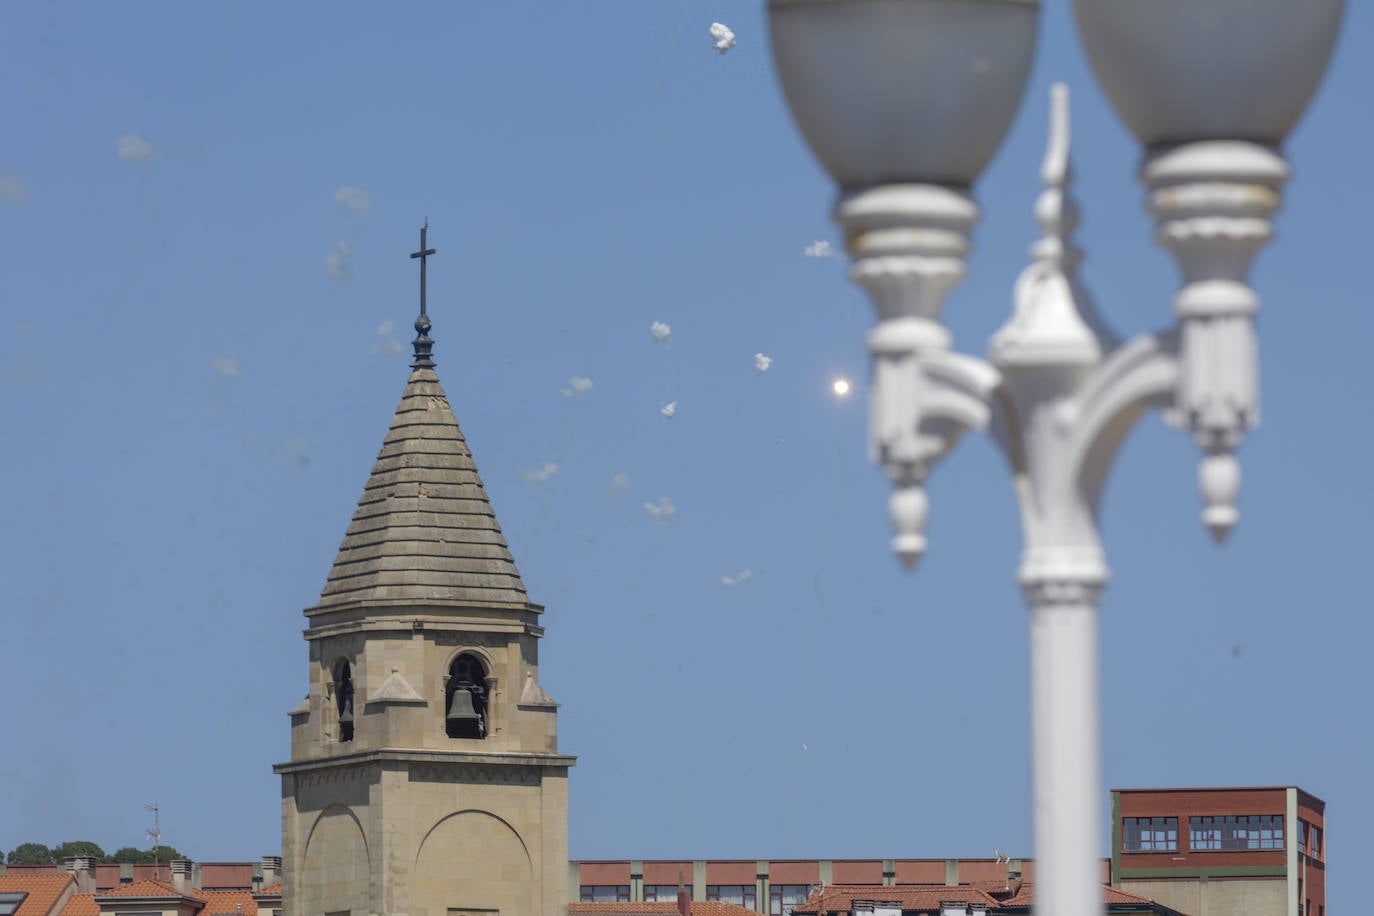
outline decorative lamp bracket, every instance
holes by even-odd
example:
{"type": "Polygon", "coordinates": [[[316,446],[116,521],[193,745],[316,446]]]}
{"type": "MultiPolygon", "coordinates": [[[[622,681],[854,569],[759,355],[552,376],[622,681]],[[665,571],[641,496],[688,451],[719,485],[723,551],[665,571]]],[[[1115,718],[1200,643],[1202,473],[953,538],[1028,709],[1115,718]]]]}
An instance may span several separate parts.
{"type": "Polygon", "coordinates": [[[932,465],[952,449],[966,428],[988,428],[994,391],[1000,380],[996,370],[982,361],[951,352],[951,336],[939,319],[947,293],[964,278],[971,231],[980,213],[971,197],[963,190],[928,184],[894,184],[843,194],[835,209],[835,219],[844,228],[851,261],[850,278],[866,290],[879,320],[867,336],[872,368],[870,403],[870,458],[882,466],[895,488],[888,505],[895,532],[892,546],[907,569],[912,569],[926,547],[924,530],[929,504],[922,485],[932,465]]]}
{"type": "Polygon", "coordinates": [[[1247,431],[1259,423],[1258,361],[1255,322],[1259,299],[1247,281],[1252,259],[1273,236],[1272,219],[1280,204],[1280,189],[1290,173],[1288,164],[1276,147],[1244,141],[1204,141],[1148,151],[1140,170],[1148,194],[1148,209],[1157,222],[1157,241],[1174,255],[1184,282],[1173,303],[1179,323],[1179,373],[1174,404],[1165,417],[1172,425],[1190,431],[1204,455],[1199,472],[1204,522],[1218,542],[1224,539],[1239,518],[1235,505],[1241,475],[1234,454],[1247,431]]]}

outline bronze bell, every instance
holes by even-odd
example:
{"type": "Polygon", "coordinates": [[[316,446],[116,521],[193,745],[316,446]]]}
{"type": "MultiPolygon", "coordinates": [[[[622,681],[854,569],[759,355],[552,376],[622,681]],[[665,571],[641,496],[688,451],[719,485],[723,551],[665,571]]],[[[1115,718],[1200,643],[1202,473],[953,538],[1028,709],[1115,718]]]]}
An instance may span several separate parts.
{"type": "Polygon", "coordinates": [[[450,722],[479,722],[479,716],[474,707],[471,693],[467,689],[459,688],[454,690],[446,718],[450,722]]]}
{"type": "Polygon", "coordinates": [[[354,719],[353,712],[353,698],[351,690],[344,697],[341,711],[339,717],[340,724],[349,725],[353,724],[354,719]]]}

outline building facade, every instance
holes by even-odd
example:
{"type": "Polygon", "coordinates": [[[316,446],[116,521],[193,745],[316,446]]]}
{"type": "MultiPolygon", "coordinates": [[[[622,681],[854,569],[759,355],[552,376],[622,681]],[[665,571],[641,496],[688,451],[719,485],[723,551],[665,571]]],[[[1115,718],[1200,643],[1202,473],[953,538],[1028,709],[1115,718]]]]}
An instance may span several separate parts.
{"type": "Polygon", "coordinates": [[[1325,802],[1302,789],[1289,787],[1165,789],[1120,789],[1112,791],[1112,885],[1160,901],[1191,916],[1325,916],[1325,802]]]}
{"type": "MultiPolygon", "coordinates": [[[[1101,863],[1101,881],[1122,894],[1103,898],[1120,913],[1144,907],[1194,916],[1325,916],[1325,802],[1297,787],[1243,788],[1119,789],[1111,791],[1112,854],[1101,863]]],[[[602,860],[570,863],[570,899],[588,902],[671,900],[680,876],[694,900],[730,902],[767,916],[790,916],[819,885],[874,900],[919,888],[975,889],[997,898],[995,913],[1027,909],[1034,889],[1034,860],[1005,857],[984,859],[602,860]]]]}

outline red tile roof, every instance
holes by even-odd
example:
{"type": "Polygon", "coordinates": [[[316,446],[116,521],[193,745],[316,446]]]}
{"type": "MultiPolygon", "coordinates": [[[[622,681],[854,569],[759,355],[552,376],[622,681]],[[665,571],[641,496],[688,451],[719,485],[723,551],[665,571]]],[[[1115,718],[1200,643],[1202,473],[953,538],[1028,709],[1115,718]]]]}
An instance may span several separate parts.
{"type": "MultiPolygon", "coordinates": [[[[617,916],[669,916],[678,912],[676,901],[658,902],[622,902],[575,902],[569,904],[569,914],[586,913],[596,913],[617,914],[617,916]]],[[[732,903],[717,901],[691,901],[691,916],[759,916],[754,910],[732,903]]]]}
{"type": "Polygon", "coordinates": [[[96,894],[74,894],[62,911],[60,916],[99,916],[99,908],[94,899],[96,894]]]}
{"type": "Polygon", "coordinates": [[[200,911],[201,916],[219,916],[219,914],[229,914],[233,916],[240,913],[244,916],[257,916],[258,910],[257,903],[252,892],[246,891],[234,891],[198,892],[206,900],[205,905],[200,911]]]}
{"type": "Polygon", "coordinates": [[[942,885],[904,885],[888,886],[866,885],[829,885],[812,891],[806,902],[794,908],[793,913],[810,914],[823,910],[829,913],[852,911],[854,900],[899,904],[903,911],[919,911],[938,912],[943,901],[972,904],[988,908],[998,906],[998,901],[982,889],[965,885],[950,886],[942,885]]]}
{"type": "Polygon", "coordinates": [[[963,886],[969,886],[983,891],[1000,900],[1004,900],[1018,892],[1022,883],[1019,878],[1014,880],[999,879],[995,880],[981,880],[962,882],[963,886]]]}
{"type": "MultiPolygon", "coordinates": [[[[1107,886],[1103,886],[1104,897],[1106,905],[1157,905],[1153,899],[1107,886]]],[[[1029,882],[1022,885],[1016,895],[1000,904],[1005,908],[1029,908],[1033,906],[1034,900],[1034,884],[1029,882]]]]}
{"type": "Polygon", "coordinates": [[[48,916],[65,895],[70,893],[75,886],[71,874],[33,875],[6,875],[0,875],[0,893],[24,893],[28,894],[16,911],[15,916],[48,916]]]}
{"type": "Polygon", "coordinates": [[[167,881],[158,879],[147,879],[121,885],[97,896],[102,897],[151,897],[180,896],[194,896],[194,891],[184,895],[175,888],[173,884],[167,881]]]}

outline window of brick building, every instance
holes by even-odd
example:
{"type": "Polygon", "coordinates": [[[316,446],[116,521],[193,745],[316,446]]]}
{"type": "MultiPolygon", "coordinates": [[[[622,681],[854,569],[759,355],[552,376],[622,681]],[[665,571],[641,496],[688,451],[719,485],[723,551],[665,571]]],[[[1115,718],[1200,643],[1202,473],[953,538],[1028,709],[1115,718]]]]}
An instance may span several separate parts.
{"type": "Polygon", "coordinates": [[[628,902],[630,898],[630,885],[597,885],[597,886],[580,886],[580,902],[628,902]]]}
{"type": "Polygon", "coordinates": [[[676,902],[678,885],[644,885],[643,892],[643,898],[645,902],[676,902]]]}
{"type": "Polygon", "coordinates": [[[1127,852],[1145,852],[1176,851],[1178,847],[1178,817],[1129,817],[1123,819],[1122,840],[1122,851],[1127,852]]]}
{"type": "Polygon", "coordinates": [[[756,885],[708,885],[706,899],[710,901],[718,901],[738,904],[750,909],[756,909],[756,885]]]}
{"type": "Polygon", "coordinates": [[[1284,815],[1227,815],[1223,816],[1190,816],[1190,847],[1195,850],[1232,850],[1284,849],[1284,815]]]}
{"type": "Polygon", "coordinates": [[[809,885],[771,885],[770,890],[770,904],[769,913],[773,916],[791,916],[792,908],[806,901],[809,891],[809,885]]]}

